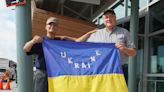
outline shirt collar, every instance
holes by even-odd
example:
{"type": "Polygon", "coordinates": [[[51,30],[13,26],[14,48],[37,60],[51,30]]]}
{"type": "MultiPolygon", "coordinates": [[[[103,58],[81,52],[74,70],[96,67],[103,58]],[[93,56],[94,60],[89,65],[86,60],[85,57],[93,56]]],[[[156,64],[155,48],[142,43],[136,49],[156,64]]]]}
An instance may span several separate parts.
{"type": "Polygon", "coordinates": [[[108,31],[108,30],[105,26],[104,30],[108,32],[112,33],[116,30],[117,26],[115,26],[112,31],[108,31]]]}

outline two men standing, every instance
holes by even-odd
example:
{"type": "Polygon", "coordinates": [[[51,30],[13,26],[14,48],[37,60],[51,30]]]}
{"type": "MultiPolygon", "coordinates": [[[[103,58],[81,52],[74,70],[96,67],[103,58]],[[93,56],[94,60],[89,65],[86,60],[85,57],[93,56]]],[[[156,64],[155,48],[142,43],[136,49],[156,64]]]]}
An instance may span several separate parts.
{"type": "MultiPolygon", "coordinates": [[[[51,17],[47,20],[45,30],[46,28],[47,34],[44,38],[47,39],[52,39],[50,40],[59,39],[60,41],[60,38],[63,39],[71,40],[79,42],[83,41],[92,42],[115,43],[115,46],[120,50],[121,62],[123,67],[123,71],[125,75],[125,79],[127,80],[127,76],[128,70],[127,66],[128,62],[128,56],[134,56],[136,55],[136,51],[134,43],[131,41],[129,33],[126,29],[119,27],[116,26],[116,15],[114,11],[112,10],[108,10],[104,12],[103,17],[105,28],[101,29],[97,29],[93,31],[91,31],[81,37],[77,38],[68,37],[66,36],[58,38],[56,38],[56,32],[58,28],[57,25],[58,25],[58,21],[56,18],[52,17],[51,17]]],[[[35,83],[34,92],[48,92],[47,83],[47,77],[45,61],[43,50],[43,48],[41,44],[43,39],[39,36],[34,36],[34,38],[30,41],[26,43],[24,47],[24,51],[29,55],[35,54],[37,55],[36,62],[36,66],[37,70],[35,76],[35,83]]]]}

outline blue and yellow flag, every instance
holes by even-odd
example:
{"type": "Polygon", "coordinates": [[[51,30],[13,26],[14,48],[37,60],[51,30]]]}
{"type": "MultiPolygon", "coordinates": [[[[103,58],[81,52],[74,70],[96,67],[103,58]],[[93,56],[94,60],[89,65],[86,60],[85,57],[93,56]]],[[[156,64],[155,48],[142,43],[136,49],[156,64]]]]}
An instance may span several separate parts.
{"type": "Polygon", "coordinates": [[[46,61],[46,63],[48,74],[48,84],[49,92],[128,92],[123,73],[121,68],[120,61],[119,51],[115,46],[114,44],[104,43],[98,43],[80,42],[60,41],[56,41],[52,40],[44,39],[43,44],[44,53],[46,61]]]}

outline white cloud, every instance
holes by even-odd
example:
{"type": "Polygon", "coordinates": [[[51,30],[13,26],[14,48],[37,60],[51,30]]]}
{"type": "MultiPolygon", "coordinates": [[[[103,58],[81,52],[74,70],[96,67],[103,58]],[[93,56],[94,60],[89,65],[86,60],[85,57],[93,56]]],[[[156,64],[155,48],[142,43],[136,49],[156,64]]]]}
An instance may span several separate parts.
{"type": "Polygon", "coordinates": [[[0,10],[2,10],[6,9],[5,2],[5,0],[1,0],[0,7],[1,7],[0,10]]]}
{"type": "Polygon", "coordinates": [[[13,31],[8,32],[10,31],[8,31],[4,32],[6,31],[2,31],[1,33],[0,31],[0,41],[1,39],[0,44],[0,56],[1,58],[5,58],[10,59],[16,61],[16,41],[15,32],[13,31]]]}
{"type": "Polygon", "coordinates": [[[2,11],[8,10],[13,8],[14,6],[6,8],[6,5],[5,0],[0,0],[0,10],[4,10],[2,11]]]}
{"type": "Polygon", "coordinates": [[[15,24],[15,11],[10,8],[7,8],[4,1],[6,0],[1,0],[0,5],[0,58],[5,58],[10,59],[16,61],[16,33],[15,29],[16,31],[15,24]]]}

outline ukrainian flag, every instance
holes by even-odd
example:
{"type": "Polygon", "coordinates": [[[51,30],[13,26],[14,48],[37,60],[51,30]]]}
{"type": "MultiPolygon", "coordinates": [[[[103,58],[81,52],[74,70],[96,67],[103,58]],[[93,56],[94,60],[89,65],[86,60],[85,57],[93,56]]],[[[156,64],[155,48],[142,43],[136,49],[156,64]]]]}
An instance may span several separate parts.
{"type": "Polygon", "coordinates": [[[123,73],[121,68],[120,61],[119,51],[115,46],[113,42],[112,44],[106,43],[99,43],[79,42],[63,41],[59,41],[44,39],[43,42],[44,56],[45,54],[46,63],[48,74],[48,78],[49,92],[128,92],[123,73]]]}

